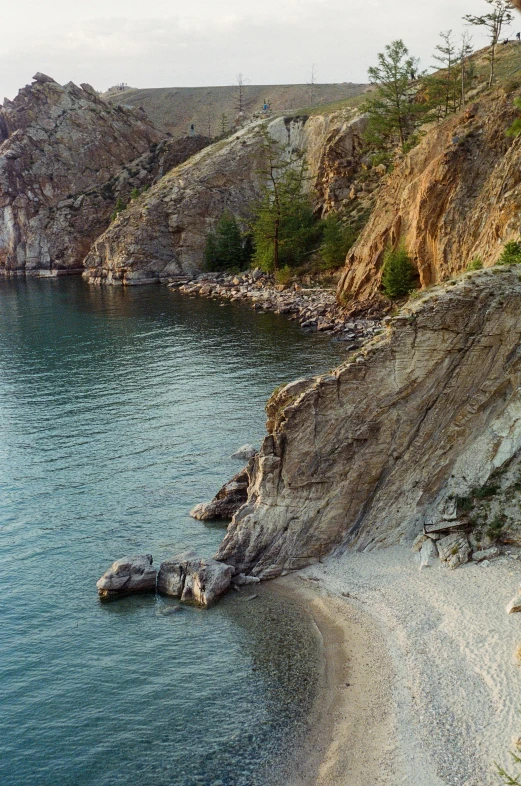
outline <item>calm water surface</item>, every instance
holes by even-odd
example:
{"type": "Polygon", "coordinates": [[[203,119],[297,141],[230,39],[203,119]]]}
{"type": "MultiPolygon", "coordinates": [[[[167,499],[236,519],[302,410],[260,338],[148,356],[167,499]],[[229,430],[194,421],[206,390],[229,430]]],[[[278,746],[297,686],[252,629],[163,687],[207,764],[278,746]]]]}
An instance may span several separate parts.
{"type": "Polygon", "coordinates": [[[262,786],[279,781],[282,763],[303,733],[317,678],[317,646],[308,620],[295,605],[266,590],[250,602],[247,591],[227,598],[209,613],[186,607],[175,614],[176,602],[147,595],[100,605],[94,582],[115,558],[134,553],[152,552],[156,563],[188,547],[211,556],[223,535],[222,528],[195,522],[187,514],[192,505],[211,498],[220,485],[241,467],[228,456],[244,442],[259,442],[264,432],[264,403],[274,386],[310,372],[327,370],[339,360],[342,350],[325,339],[307,337],[281,317],[255,314],[246,307],[188,298],[161,288],[133,289],[91,288],[76,279],[51,281],[1,281],[0,290],[0,785],[11,786],[262,786]]]}

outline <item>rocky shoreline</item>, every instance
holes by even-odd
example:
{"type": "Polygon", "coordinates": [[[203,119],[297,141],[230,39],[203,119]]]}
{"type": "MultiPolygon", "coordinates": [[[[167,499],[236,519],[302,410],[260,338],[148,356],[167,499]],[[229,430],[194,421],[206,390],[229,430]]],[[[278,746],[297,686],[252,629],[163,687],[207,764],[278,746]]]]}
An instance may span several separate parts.
{"type": "Polygon", "coordinates": [[[350,317],[348,308],[338,304],[335,289],[319,287],[305,287],[298,283],[288,285],[276,284],[272,276],[264,273],[258,269],[237,274],[215,273],[203,273],[193,278],[187,277],[176,277],[168,284],[169,288],[190,296],[200,296],[250,304],[257,311],[269,311],[286,316],[298,322],[303,330],[333,336],[335,340],[345,342],[348,350],[359,348],[364,341],[385,331],[381,320],[376,318],[354,319],[350,317]]]}

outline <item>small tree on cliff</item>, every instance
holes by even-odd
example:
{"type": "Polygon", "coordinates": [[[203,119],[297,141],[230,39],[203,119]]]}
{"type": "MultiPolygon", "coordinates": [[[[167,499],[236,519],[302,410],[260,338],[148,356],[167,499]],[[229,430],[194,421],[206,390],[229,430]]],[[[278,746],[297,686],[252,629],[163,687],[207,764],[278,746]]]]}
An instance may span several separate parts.
{"type": "Polygon", "coordinates": [[[404,152],[407,140],[424,119],[427,111],[427,106],[417,100],[418,88],[414,83],[418,76],[418,59],[411,56],[403,41],[397,40],[386,46],[384,52],[378,54],[378,65],[368,69],[370,82],[376,86],[375,92],[365,103],[365,111],[369,114],[368,141],[384,145],[398,140],[404,152]]]}
{"type": "Polygon", "coordinates": [[[253,261],[266,271],[272,271],[277,275],[282,267],[294,267],[301,263],[316,236],[316,225],[310,200],[305,193],[304,187],[307,180],[307,167],[303,156],[297,152],[288,152],[263,130],[263,152],[264,164],[259,173],[261,180],[261,195],[259,200],[253,207],[252,233],[254,250],[253,261]]]}
{"type": "Polygon", "coordinates": [[[402,241],[396,248],[389,247],[385,253],[382,276],[382,287],[385,293],[390,299],[394,299],[408,295],[414,288],[414,284],[415,268],[402,241]]]}
{"type": "Polygon", "coordinates": [[[511,23],[514,17],[513,12],[514,4],[509,0],[483,0],[489,5],[490,9],[489,13],[478,16],[467,14],[462,18],[469,24],[475,26],[484,27],[488,35],[490,41],[489,58],[490,65],[489,86],[493,83],[495,75],[496,47],[499,42],[503,29],[511,23]]]}

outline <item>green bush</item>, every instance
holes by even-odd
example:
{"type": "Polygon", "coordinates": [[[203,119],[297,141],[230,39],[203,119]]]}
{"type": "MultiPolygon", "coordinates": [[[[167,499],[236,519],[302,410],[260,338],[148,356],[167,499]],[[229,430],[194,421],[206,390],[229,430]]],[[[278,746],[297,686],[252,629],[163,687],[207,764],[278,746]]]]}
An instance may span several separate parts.
{"type": "Polygon", "coordinates": [[[356,240],[358,233],[356,229],[352,226],[343,224],[338,215],[331,213],[322,221],[322,242],[320,248],[320,255],[322,262],[322,268],[327,270],[336,268],[344,264],[348,252],[356,240]]]}
{"type": "Polygon", "coordinates": [[[126,204],[121,197],[119,197],[116,202],[116,204],[113,212],[111,215],[111,221],[115,220],[115,219],[119,214],[125,210],[127,206],[126,204]]]}
{"type": "Polygon", "coordinates": [[[216,271],[228,271],[233,272],[243,270],[247,265],[250,258],[248,239],[244,237],[236,218],[229,213],[225,213],[218,222],[215,230],[209,233],[207,237],[204,255],[205,266],[207,270],[216,271]]]}
{"type": "Polygon", "coordinates": [[[496,263],[498,265],[502,265],[521,264],[521,242],[515,241],[509,241],[504,247],[502,252],[496,263]]]}
{"type": "Polygon", "coordinates": [[[467,266],[466,270],[468,271],[472,271],[479,270],[483,268],[483,262],[481,257],[479,256],[475,256],[469,263],[467,266]]]}
{"type": "Polygon", "coordinates": [[[403,243],[400,243],[395,249],[390,247],[385,251],[382,276],[382,287],[385,294],[391,299],[395,299],[408,295],[415,287],[415,277],[416,271],[403,243]]]}

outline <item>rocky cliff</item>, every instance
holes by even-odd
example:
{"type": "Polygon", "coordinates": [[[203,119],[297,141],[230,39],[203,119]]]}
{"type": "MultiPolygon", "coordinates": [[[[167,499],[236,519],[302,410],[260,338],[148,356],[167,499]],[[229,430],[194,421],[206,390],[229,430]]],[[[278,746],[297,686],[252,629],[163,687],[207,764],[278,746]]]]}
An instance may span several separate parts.
{"type": "Polygon", "coordinates": [[[366,346],[362,352],[329,374],[291,384],[274,394],[268,405],[268,434],[254,465],[247,503],[235,516],[215,558],[234,565],[237,570],[267,578],[303,566],[340,546],[364,549],[395,543],[418,533],[424,525],[431,528],[455,518],[455,497],[485,483],[492,473],[516,455],[521,447],[521,283],[517,270],[500,268],[466,275],[453,286],[437,287],[389,322],[387,332],[366,346]]]}
{"type": "MultiPolygon", "coordinates": [[[[116,180],[123,167],[141,157],[164,139],[164,134],[153,127],[142,111],[108,106],[89,85],[76,86],[72,82],[62,87],[49,77],[38,73],[33,84],[22,89],[13,102],[6,100],[0,108],[0,270],[11,273],[78,269],[93,240],[108,224],[118,190],[116,180]]],[[[135,175],[140,185],[146,184],[148,173],[143,167],[135,168],[135,175]]],[[[123,193],[129,185],[132,175],[128,171],[120,185],[123,193]]]]}
{"type": "Polygon", "coordinates": [[[383,258],[386,246],[403,239],[416,265],[421,286],[426,287],[449,278],[465,269],[477,255],[487,267],[494,264],[504,243],[519,236],[521,216],[521,141],[508,138],[505,133],[517,114],[511,100],[499,91],[472,104],[464,111],[429,129],[419,144],[397,164],[378,194],[377,207],[349,255],[339,286],[339,293],[345,301],[369,299],[379,291],[383,258]]]}
{"type": "Polygon", "coordinates": [[[259,120],[226,140],[216,143],[169,173],[136,203],[130,206],[95,243],[85,261],[85,278],[91,282],[132,284],[166,280],[171,276],[196,273],[201,270],[207,234],[226,210],[245,220],[250,214],[251,203],[259,196],[259,170],[263,164],[263,126],[267,125],[270,136],[289,149],[299,149],[306,153],[310,171],[310,187],[318,193],[317,210],[339,205],[349,197],[350,183],[359,161],[361,144],[360,136],[365,121],[349,110],[329,116],[278,118],[268,123],[259,120]]]}

